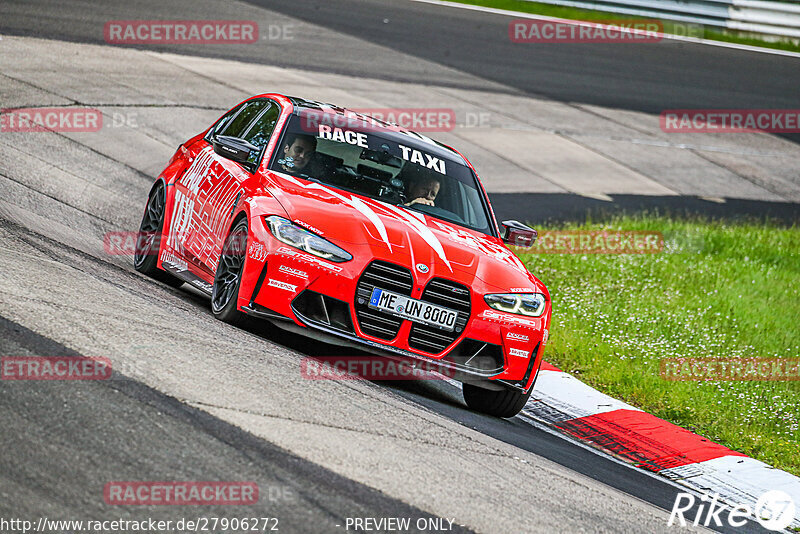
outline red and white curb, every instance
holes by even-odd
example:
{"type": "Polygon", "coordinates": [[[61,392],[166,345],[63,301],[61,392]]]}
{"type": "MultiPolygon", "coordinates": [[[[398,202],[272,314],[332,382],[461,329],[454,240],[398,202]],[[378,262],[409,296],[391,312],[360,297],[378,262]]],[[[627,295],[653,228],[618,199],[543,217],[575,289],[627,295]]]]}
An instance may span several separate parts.
{"type": "Polygon", "coordinates": [[[795,517],[790,527],[800,528],[800,478],[716,443],[595,390],[574,377],[547,363],[543,362],[533,393],[523,412],[531,418],[571,437],[591,445],[646,470],[650,471],[701,493],[718,494],[720,501],[731,506],[748,505],[753,511],[759,498],[768,491],[779,490],[789,495],[795,503],[795,517]]]}

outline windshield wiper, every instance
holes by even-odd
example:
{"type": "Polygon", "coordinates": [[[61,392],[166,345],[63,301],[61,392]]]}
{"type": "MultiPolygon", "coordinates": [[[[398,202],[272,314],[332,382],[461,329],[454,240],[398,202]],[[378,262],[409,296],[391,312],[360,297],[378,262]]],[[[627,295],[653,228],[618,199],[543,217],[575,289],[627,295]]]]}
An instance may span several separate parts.
{"type": "Polygon", "coordinates": [[[324,183],[319,179],[308,175],[304,173],[300,173],[295,176],[311,181],[322,184],[324,183]]]}

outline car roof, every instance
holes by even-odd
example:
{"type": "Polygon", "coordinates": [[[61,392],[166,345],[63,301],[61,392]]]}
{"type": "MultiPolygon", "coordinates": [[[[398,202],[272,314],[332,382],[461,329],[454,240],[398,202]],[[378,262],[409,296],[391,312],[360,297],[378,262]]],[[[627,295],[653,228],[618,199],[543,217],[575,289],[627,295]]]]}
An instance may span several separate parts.
{"type": "Polygon", "coordinates": [[[467,164],[462,155],[450,147],[426,136],[391,123],[374,118],[369,115],[331,104],[285,95],[283,95],[291,101],[294,107],[293,114],[297,115],[303,111],[314,111],[340,115],[347,115],[366,118],[386,128],[379,131],[381,136],[398,143],[408,142],[409,139],[415,141],[415,146],[419,148],[421,143],[427,144],[426,149],[432,153],[441,157],[445,157],[463,164],[467,164]]]}

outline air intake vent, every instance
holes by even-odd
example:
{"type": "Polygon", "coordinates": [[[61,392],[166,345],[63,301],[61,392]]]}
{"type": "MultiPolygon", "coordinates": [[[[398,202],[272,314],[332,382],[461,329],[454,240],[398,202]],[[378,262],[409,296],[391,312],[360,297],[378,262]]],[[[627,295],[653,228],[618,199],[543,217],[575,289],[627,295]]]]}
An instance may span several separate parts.
{"type": "Polygon", "coordinates": [[[403,320],[388,314],[368,308],[368,302],[375,287],[388,290],[403,295],[410,296],[413,288],[413,278],[411,272],[406,268],[383,261],[374,261],[367,267],[359,280],[357,287],[355,306],[357,320],[361,329],[365,334],[388,341],[393,340],[397,335],[403,320]]]}
{"type": "Polygon", "coordinates": [[[499,373],[503,370],[504,360],[501,346],[468,338],[460,342],[458,346],[449,353],[445,359],[452,362],[459,368],[489,374],[499,373]]]}
{"type": "Polygon", "coordinates": [[[291,303],[295,313],[308,322],[322,324],[349,333],[355,333],[350,316],[350,310],[349,305],[345,302],[322,294],[311,290],[305,290],[291,303]]]}

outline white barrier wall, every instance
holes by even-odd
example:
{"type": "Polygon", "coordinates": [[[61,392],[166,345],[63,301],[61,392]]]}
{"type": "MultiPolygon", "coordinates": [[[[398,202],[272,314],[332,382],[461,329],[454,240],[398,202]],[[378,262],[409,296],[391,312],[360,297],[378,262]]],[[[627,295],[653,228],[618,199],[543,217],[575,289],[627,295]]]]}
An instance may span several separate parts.
{"type": "Polygon", "coordinates": [[[547,4],[612,12],[620,14],[648,17],[692,23],[757,33],[767,36],[800,39],[800,4],[754,0],[560,0],[534,0],[547,4]]]}

